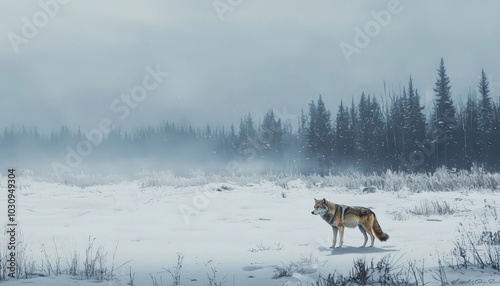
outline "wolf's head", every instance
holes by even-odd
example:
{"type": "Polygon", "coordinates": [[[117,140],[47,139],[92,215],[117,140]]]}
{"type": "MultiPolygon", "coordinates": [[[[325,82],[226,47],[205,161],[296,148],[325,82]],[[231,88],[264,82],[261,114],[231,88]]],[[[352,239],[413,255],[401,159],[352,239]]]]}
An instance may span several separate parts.
{"type": "Polygon", "coordinates": [[[313,199],[315,200],[314,209],[311,213],[311,214],[316,215],[323,215],[328,211],[328,207],[327,202],[325,198],[321,199],[323,200],[313,199]]]}

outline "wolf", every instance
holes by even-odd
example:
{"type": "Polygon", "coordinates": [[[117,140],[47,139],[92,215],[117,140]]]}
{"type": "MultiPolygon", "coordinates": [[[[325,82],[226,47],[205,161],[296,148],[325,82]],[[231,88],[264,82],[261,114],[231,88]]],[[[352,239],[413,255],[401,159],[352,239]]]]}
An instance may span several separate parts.
{"type": "Polygon", "coordinates": [[[333,203],[324,198],[321,200],[315,199],[314,209],[311,213],[314,215],[319,215],[333,228],[333,242],[331,248],[335,248],[338,232],[340,229],[340,237],[339,248],[343,246],[344,227],[355,228],[357,225],[364,237],[364,244],[360,247],[365,247],[368,240],[367,233],[371,236],[371,243],[370,247],[373,247],[374,243],[374,237],[376,236],[380,241],[384,241],[388,240],[389,236],[388,234],[383,232],[378,222],[374,213],[369,209],[364,207],[348,206],[333,203]]]}

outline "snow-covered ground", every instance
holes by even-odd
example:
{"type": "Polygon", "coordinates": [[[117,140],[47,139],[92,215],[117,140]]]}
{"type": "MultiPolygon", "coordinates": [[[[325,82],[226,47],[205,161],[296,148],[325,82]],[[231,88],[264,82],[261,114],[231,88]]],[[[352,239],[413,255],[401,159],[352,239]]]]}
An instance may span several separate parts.
{"type": "MultiPolygon", "coordinates": [[[[38,273],[47,268],[47,260],[54,264],[60,258],[61,269],[65,269],[77,250],[81,271],[90,241],[94,252],[100,247],[107,252],[106,263],[108,270],[115,264],[115,280],[101,282],[100,285],[128,285],[130,271],[135,274],[134,285],[153,285],[153,278],[161,285],[172,285],[172,278],[167,269],[174,272],[179,253],[183,257],[180,275],[180,285],[242,285],[307,285],[315,283],[319,276],[334,272],[348,274],[356,258],[364,258],[376,261],[389,254],[397,265],[407,265],[407,261],[415,261],[417,266],[424,264],[426,281],[431,285],[438,284],[433,278],[437,272],[438,260],[449,259],[458,236],[459,223],[466,225],[478,222],[486,204],[499,209],[498,193],[486,190],[446,192],[412,192],[408,190],[393,191],[379,190],[374,193],[363,193],[360,188],[349,190],[342,186],[313,186],[302,178],[293,179],[283,185],[264,179],[245,184],[228,179],[213,179],[209,177],[190,183],[149,183],[139,179],[85,187],[71,186],[38,179],[21,177],[18,189],[18,205],[19,239],[27,251],[26,259],[35,262],[38,273]],[[344,248],[331,250],[332,230],[319,216],[311,215],[314,198],[323,198],[346,205],[367,206],[375,212],[382,228],[391,238],[386,242],[375,241],[374,248],[360,248],[364,238],[358,229],[345,229],[344,248]],[[447,202],[456,212],[451,215],[418,216],[406,212],[426,201],[447,202]],[[300,272],[288,277],[273,279],[275,267],[291,264],[300,272]]],[[[465,286],[473,280],[500,283],[499,272],[471,268],[454,271],[448,275],[448,279],[465,286]]],[[[66,275],[52,276],[25,280],[10,280],[4,285],[23,285],[28,281],[36,285],[96,285],[95,281],[84,280],[66,275]]],[[[6,196],[0,196],[1,210],[5,210],[6,196]]],[[[3,177],[1,185],[4,191],[7,178],[3,177]]],[[[2,244],[2,260],[5,252],[2,244]]]]}

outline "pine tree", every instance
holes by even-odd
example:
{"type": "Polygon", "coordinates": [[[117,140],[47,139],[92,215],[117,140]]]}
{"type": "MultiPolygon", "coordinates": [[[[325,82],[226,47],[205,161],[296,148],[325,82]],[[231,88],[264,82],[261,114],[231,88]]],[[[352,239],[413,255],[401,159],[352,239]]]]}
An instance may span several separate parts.
{"type": "MultiPolygon", "coordinates": [[[[404,113],[405,107],[404,100],[400,95],[392,97],[390,109],[388,119],[388,131],[387,129],[390,145],[392,161],[395,164],[400,161],[400,157],[404,159],[403,162],[407,161],[405,153],[405,138],[403,133],[403,129],[405,125],[405,118],[404,113]]],[[[401,167],[407,168],[410,166],[402,166],[401,167]]],[[[403,94],[406,92],[403,90],[403,94]]]]}
{"type": "Polygon", "coordinates": [[[237,153],[238,145],[238,138],[236,134],[235,128],[233,123],[232,122],[230,129],[230,131],[228,141],[228,146],[230,151],[229,155],[230,153],[232,155],[237,153]]]}
{"type": "MultiPolygon", "coordinates": [[[[493,130],[493,139],[492,150],[497,150],[500,146],[500,104],[494,104],[494,110],[495,118],[493,130]]],[[[493,152],[493,154],[491,157],[492,161],[491,166],[493,170],[498,171],[500,170],[500,152],[493,152]]]]}
{"type": "Polygon", "coordinates": [[[301,115],[299,119],[298,134],[298,138],[300,146],[301,144],[301,150],[300,148],[299,152],[304,153],[305,146],[307,146],[308,123],[307,117],[302,108],[301,113],[301,115]]]}
{"type": "Polygon", "coordinates": [[[260,142],[263,146],[263,152],[265,157],[272,160],[282,159],[283,153],[283,131],[282,126],[281,119],[277,119],[272,109],[265,114],[261,127],[261,131],[259,137],[260,142]]]}
{"type": "Polygon", "coordinates": [[[299,172],[303,174],[307,174],[311,172],[313,168],[311,165],[311,156],[308,145],[309,127],[309,122],[306,114],[302,108],[298,124],[297,140],[298,147],[297,145],[298,153],[296,157],[298,162],[297,163],[299,172]]]}
{"type": "Polygon", "coordinates": [[[331,119],[331,113],[326,108],[321,96],[320,96],[318,100],[317,109],[317,122],[318,138],[319,142],[318,146],[319,154],[319,161],[321,170],[321,174],[325,175],[327,174],[332,162],[334,149],[333,142],[334,137],[331,119]]]}
{"type": "Polygon", "coordinates": [[[469,93],[464,113],[462,116],[463,121],[464,137],[464,155],[466,164],[470,167],[473,162],[477,162],[478,154],[477,150],[479,137],[478,130],[478,112],[477,99],[475,93],[469,93]]]}
{"type": "Polygon", "coordinates": [[[368,164],[369,160],[370,152],[370,129],[369,131],[370,126],[369,122],[371,121],[370,114],[370,98],[366,96],[363,91],[358,105],[359,121],[358,131],[359,137],[359,152],[361,159],[362,164],[368,164]]]}
{"type": "Polygon", "coordinates": [[[446,73],[446,69],[444,65],[444,61],[442,58],[438,70],[438,76],[436,80],[434,91],[436,96],[434,104],[434,112],[432,118],[432,136],[436,145],[435,152],[435,157],[436,167],[444,166],[449,167],[456,167],[457,145],[456,131],[457,125],[456,110],[451,97],[451,90],[450,81],[446,73]]]}
{"type": "Polygon", "coordinates": [[[313,100],[309,105],[309,126],[307,132],[307,147],[309,152],[312,156],[316,156],[316,155],[318,151],[318,130],[316,122],[317,122],[317,110],[316,105],[313,100]]]}
{"type": "Polygon", "coordinates": [[[418,89],[414,89],[413,86],[412,78],[410,77],[408,89],[408,96],[407,109],[409,116],[409,129],[412,136],[409,142],[415,149],[415,142],[424,140],[426,131],[425,124],[425,116],[423,112],[425,107],[420,105],[420,97],[418,91],[418,89]]]}
{"type": "Polygon", "coordinates": [[[354,98],[353,98],[351,103],[350,118],[350,137],[352,141],[351,148],[350,147],[352,161],[356,164],[359,164],[359,157],[358,153],[359,149],[359,121],[357,108],[355,105],[354,98]]]}
{"type": "Polygon", "coordinates": [[[385,143],[386,133],[384,122],[380,106],[375,98],[372,100],[370,96],[367,97],[363,92],[358,106],[359,118],[359,133],[360,153],[364,166],[369,169],[382,169],[386,153],[385,143]]]}
{"type": "Polygon", "coordinates": [[[294,133],[291,121],[287,119],[282,122],[282,140],[281,144],[282,152],[279,157],[281,165],[276,166],[280,167],[280,171],[285,171],[288,173],[301,171],[298,164],[300,164],[302,157],[300,151],[300,146],[297,133],[294,133]]]}
{"type": "Polygon", "coordinates": [[[370,128],[371,132],[370,153],[371,160],[373,164],[373,169],[378,170],[385,170],[384,164],[386,155],[385,140],[386,136],[386,132],[383,118],[380,106],[377,101],[375,97],[371,100],[370,109],[371,124],[370,128]]]}
{"type": "Polygon", "coordinates": [[[238,150],[241,155],[248,160],[254,158],[260,150],[260,146],[257,142],[257,132],[255,129],[253,120],[250,113],[248,115],[241,119],[240,124],[238,138],[238,150]]]}
{"type": "Polygon", "coordinates": [[[478,155],[479,163],[487,165],[488,163],[488,159],[491,154],[492,149],[492,145],[494,138],[494,122],[495,120],[493,107],[492,102],[490,96],[489,83],[483,68],[481,73],[481,77],[478,86],[479,97],[478,110],[478,135],[480,139],[478,142],[478,155]]]}
{"type": "Polygon", "coordinates": [[[351,131],[349,127],[349,112],[348,108],[343,106],[342,100],[337,115],[336,122],[335,143],[336,141],[337,152],[340,157],[338,161],[342,164],[344,164],[349,160],[352,153],[353,139],[351,137],[351,131]]]}
{"type": "Polygon", "coordinates": [[[402,153],[405,158],[411,149],[411,145],[408,143],[412,142],[411,137],[411,132],[410,119],[408,99],[407,95],[406,88],[403,88],[403,95],[399,101],[399,105],[398,110],[399,108],[401,122],[399,124],[401,128],[401,139],[402,153]]]}
{"type": "Polygon", "coordinates": [[[332,162],[333,154],[333,132],[331,122],[331,116],[330,112],[326,110],[322,97],[320,96],[317,103],[317,107],[312,101],[310,105],[310,121],[307,139],[309,150],[318,164],[318,168],[316,171],[321,175],[327,174],[332,162]]]}
{"type": "MultiPolygon", "coordinates": [[[[413,84],[412,78],[410,76],[408,87],[408,99],[407,97],[405,112],[407,115],[405,123],[407,127],[407,140],[406,144],[407,148],[405,154],[406,158],[410,157],[412,152],[415,152],[419,150],[419,142],[423,142],[426,138],[425,116],[423,112],[424,108],[425,107],[420,105],[420,97],[417,89],[414,89],[413,84]]],[[[419,166],[415,165],[411,167],[414,169],[418,169],[419,166]]]]}

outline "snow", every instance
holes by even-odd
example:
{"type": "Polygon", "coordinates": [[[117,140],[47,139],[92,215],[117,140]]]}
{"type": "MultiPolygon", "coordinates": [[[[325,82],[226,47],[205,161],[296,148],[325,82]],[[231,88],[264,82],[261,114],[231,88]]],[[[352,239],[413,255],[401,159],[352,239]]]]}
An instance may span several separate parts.
{"type": "MultiPolygon", "coordinates": [[[[251,183],[235,183],[231,178],[217,179],[208,177],[191,184],[177,180],[170,185],[162,180],[157,186],[149,187],[140,179],[81,187],[64,185],[39,178],[22,178],[18,193],[18,220],[21,231],[18,238],[26,248],[30,259],[36,262],[38,270],[43,273],[42,264],[46,267],[45,252],[53,262],[59,255],[63,269],[75,250],[79,253],[79,259],[82,264],[90,240],[95,250],[101,245],[106,252],[108,269],[125,264],[114,272],[115,280],[101,282],[97,285],[128,285],[129,268],[135,275],[135,285],[153,285],[151,276],[156,278],[160,285],[172,285],[172,279],[167,269],[173,270],[177,262],[177,253],[182,254],[181,285],[209,285],[209,277],[216,276],[215,281],[228,285],[306,285],[315,283],[319,276],[334,272],[348,274],[356,258],[364,258],[375,261],[389,254],[402,265],[406,265],[407,261],[416,261],[417,265],[425,264],[427,281],[433,283],[439,259],[449,259],[458,235],[459,222],[466,225],[483,212],[485,202],[499,209],[498,193],[484,190],[453,192],[424,192],[414,193],[407,189],[400,192],[378,190],[374,193],[365,193],[361,190],[349,190],[342,186],[319,186],[305,182],[301,177],[289,181],[286,188],[264,178],[251,183]],[[387,243],[376,240],[373,248],[361,248],[363,236],[358,229],[345,229],[344,248],[331,249],[332,229],[318,216],[311,215],[314,198],[323,198],[341,204],[370,207],[375,213],[383,231],[391,235],[387,243]],[[457,211],[451,215],[416,216],[407,214],[407,220],[396,220],[394,213],[401,213],[427,200],[448,202],[457,211]],[[289,277],[273,279],[275,265],[287,266],[291,263],[302,270],[289,277]]],[[[24,285],[27,281],[36,285],[96,285],[96,280],[84,280],[67,275],[51,276],[25,280],[9,280],[4,285],[24,285]]],[[[447,276],[467,285],[469,279],[500,281],[491,270],[474,271],[461,269],[447,276]]],[[[5,196],[1,196],[0,205],[6,205],[5,196]]]]}

